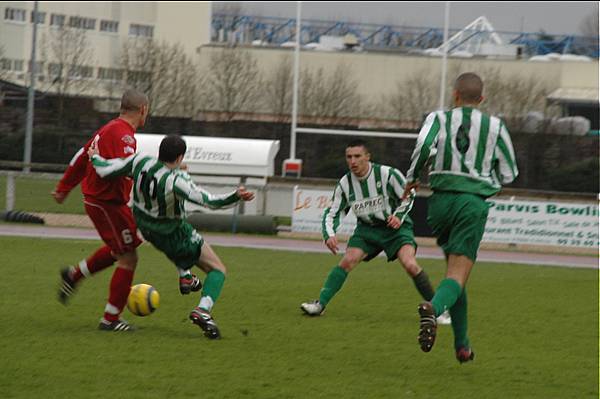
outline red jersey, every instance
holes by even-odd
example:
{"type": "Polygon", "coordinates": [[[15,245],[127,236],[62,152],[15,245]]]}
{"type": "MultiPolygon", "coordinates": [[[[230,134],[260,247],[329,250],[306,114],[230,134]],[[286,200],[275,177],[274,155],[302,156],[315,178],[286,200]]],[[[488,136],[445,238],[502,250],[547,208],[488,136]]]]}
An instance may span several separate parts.
{"type": "Polygon", "coordinates": [[[57,186],[56,191],[68,193],[81,182],[82,186],[82,192],[86,199],[109,202],[116,204],[128,204],[133,181],[130,177],[100,178],[89,161],[87,152],[90,145],[97,139],[97,147],[101,156],[107,159],[116,158],[124,158],[136,152],[136,141],[134,137],[135,130],[129,123],[122,119],[118,118],[112,120],[100,128],[88,142],[75,155],[57,186]]]}

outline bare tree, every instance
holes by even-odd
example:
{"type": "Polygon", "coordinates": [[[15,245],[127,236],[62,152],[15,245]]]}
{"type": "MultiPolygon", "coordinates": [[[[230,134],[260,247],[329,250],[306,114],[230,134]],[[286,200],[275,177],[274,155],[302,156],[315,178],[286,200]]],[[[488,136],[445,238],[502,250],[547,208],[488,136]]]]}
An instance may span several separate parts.
{"type": "Polygon", "coordinates": [[[291,113],[293,84],[293,69],[290,55],[286,55],[275,67],[268,75],[265,82],[265,100],[266,106],[269,111],[277,116],[277,121],[282,122],[288,119],[291,113]]]}
{"type": "Polygon", "coordinates": [[[593,37],[597,39],[599,35],[599,8],[597,2],[591,13],[586,16],[583,20],[580,25],[580,29],[581,33],[585,36],[593,37]]]}
{"type": "Polygon", "coordinates": [[[481,109],[491,114],[503,116],[507,123],[509,128],[515,131],[522,130],[528,113],[533,112],[539,112],[546,115],[553,112],[547,106],[546,98],[552,89],[550,82],[544,81],[533,75],[528,76],[520,75],[502,75],[499,68],[487,68],[481,70],[480,74],[484,82],[484,101],[481,106],[481,109]]]}
{"type": "Polygon", "coordinates": [[[65,100],[68,96],[77,96],[89,89],[92,85],[94,58],[92,49],[84,29],[79,29],[63,25],[50,30],[49,36],[44,36],[42,53],[47,61],[48,74],[51,80],[51,84],[58,98],[58,117],[60,122],[64,114],[65,100]]]}
{"type": "Polygon", "coordinates": [[[219,51],[212,53],[207,70],[203,78],[202,90],[203,106],[209,110],[221,112],[224,120],[231,121],[238,113],[253,112],[261,107],[260,101],[263,95],[262,90],[262,77],[255,58],[247,51],[239,49],[232,49],[224,48],[219,51]]]}
{"type": "Polygon", "coordinates": [[[197,71],[191,59],[185,52],[180,44],[169,44],[165,42],[158,42],[152,39],[131,39],[124,44],[121,52],[120,63],[124,73],[124,85],[139,89],[148,95],[151,101],[152,112],[157,115],[166,116],[191,117],[195,110],[195,100],[197,96],[197,71]]]}
{"type": "Polygon", "coordinates": [[[392,94],[383,96],[381,108],[386,116],[417,126],[422,122],[423,115],[436,109],[439,95],[439,78],[429,70],[420,70],[409,75],[402,81],[396,83],[396,89],[392,94]]]}
{"type": "Polygon", "coordinates": [[[362,102],[362,98],[357,89],[358,82],[348,64],[341,63],[337,65],[335,70],[328,74],[321,68],[314,70],[306,67],[301,73],[299,85],[299,104],[300,114],[308,116],[323,117],[327,118],[330,123],[338,124],[343,123],[345,119],[358,117],[361,111],[362,102]]]}

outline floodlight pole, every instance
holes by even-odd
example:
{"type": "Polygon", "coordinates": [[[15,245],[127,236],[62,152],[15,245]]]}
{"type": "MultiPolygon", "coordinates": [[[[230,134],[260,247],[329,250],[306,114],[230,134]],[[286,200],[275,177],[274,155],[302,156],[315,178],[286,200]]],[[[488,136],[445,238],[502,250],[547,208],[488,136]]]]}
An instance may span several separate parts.
{"type": "Polygon", "coordinates": [[[294,70],[293,83],[292,116],[291,130],[290,147],[290,159],[295,160],[296,158],[296,134],[297,122],[298,102],[299,70],[300,48],[301,40],[300,42],[301,30],[301,3],[299,0],[297,3],[296,28],[296,43],[294,51],[294,70]]]}
{"type": "Polygon", "coordinates": [[[445,93],[447,76],[447,69],[448,37],[450,13],[450,2],[446,0],[445,5],[444,30],[444,36],[443,41],[444,45],[443,48],[442,69],[440,87],[440,93],[439,106],[440,110],[444,109],[445,105],[445,93]]]}
{"type": "Polygon", "coordinates": [[[34,1],[33,23],[33,28],[32,43],[30,65],[30,82],[28,92],[28,97],[26,121],[25,141],[24,148],[24,157],[23,161],[24,163],[23,172],[30,172],[31,155],[32,147],[32,136],[33,128],[34,106],[35,85],[36,69],[36,53],[38,6],[38,1],[34,1]]]}

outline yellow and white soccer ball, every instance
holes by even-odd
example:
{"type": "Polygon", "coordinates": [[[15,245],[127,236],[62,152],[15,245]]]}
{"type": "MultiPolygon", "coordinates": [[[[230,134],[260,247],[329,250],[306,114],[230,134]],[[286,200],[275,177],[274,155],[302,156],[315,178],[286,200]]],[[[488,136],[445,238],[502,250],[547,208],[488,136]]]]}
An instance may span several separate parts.
{"type": "Polygon", "coordinates": [[[154,312],[158,308],[160,301],[160,296],[157,290],[152,286],[148,284],[138,284],[131,287],[131,290],[128,299],[127,306],[130,312],[138,316],[147,316],[154,312]]]}

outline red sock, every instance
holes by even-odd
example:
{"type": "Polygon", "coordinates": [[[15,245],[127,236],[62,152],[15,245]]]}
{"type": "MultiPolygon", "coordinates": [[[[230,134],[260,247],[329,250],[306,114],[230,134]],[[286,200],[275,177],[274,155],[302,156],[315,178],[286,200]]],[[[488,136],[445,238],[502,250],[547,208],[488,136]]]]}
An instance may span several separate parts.
{"type": "Polygon", "coordinates": [[[71,271],[71,276],[75,283],[84,277],[88,277],[114,264],[116,260],[112,255],[111,250],[108,246],[103,246],[96,251],[93,255],[82,261],[71,271]]]}
{"type": "Polygon", "coordinates": [[[117,266],[113,275],[110,285],[110,289],[108,303],[107,303],[104,315],[105,320],[110,322],[118,320],[121,313],[126,304],[134,274],[134,271],[118,267],[117,266]]]}

